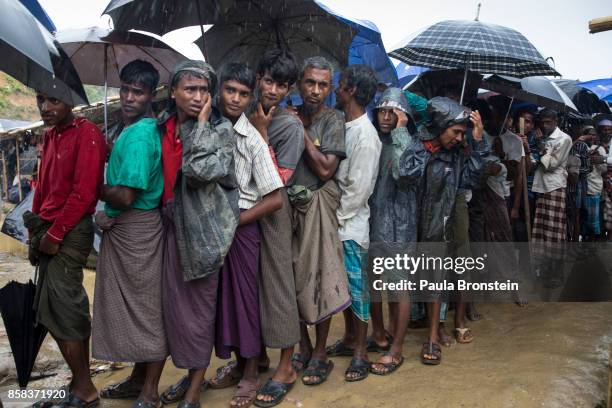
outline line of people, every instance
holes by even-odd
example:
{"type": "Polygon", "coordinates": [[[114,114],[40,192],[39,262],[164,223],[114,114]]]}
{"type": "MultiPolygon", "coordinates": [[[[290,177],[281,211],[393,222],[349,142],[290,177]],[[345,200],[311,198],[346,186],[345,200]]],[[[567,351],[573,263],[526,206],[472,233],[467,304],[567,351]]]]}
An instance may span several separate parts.
{"type": "MultiPolygon", "coordinates": [[[[100,391],[101,398],[135,398],[134,407],[149,408],[180,400],[179,408],[199,408],[201,390],[236,387],[231,407],[279,405],[299,377],[306,386],[324,383],[334,366],[328,355],[353,356],[345,375],[346,382],[364,380],[370,373],[386,376],[402,366],[404,340],[413,307],[410,297],[389,298],[389,325],[384,329],[381,298],[372,299],[368,275],[371,242],[410,252],[416,242],[455,242],[455,254],[470,253],[469,241],[513,241],[510,220],[518,217],[520,199],[512,198],[506,208],[507,190],[521,191],[520,176],[508,176],[507,160],[521,160],[523,144],[517,135],[499,131],[500,113],[487,106],[472,111],[444,95],[430,99],[421,119],[413,110],[404,91],[388,87],[373,105],[378,86],[373,70],[360,64],[343,69],[335,92],[338,110],[324,104],[333,87],[333,65],[322,57],[308,58],[301,66],[290,52],[273,49],[264,54],[255,71],[240,63],[227,63],[217,72],[204,61],[186,61],[176,66],[170,80],[167,107],[159,116],[153,114],[152,101],[160,76],[149,63],[137,59],[121,69],[121,121],[105,138],[93,123],[73,116],[70,105],[42,93],[36,95],[42,119],[51,128],[45,133],[41,167],[33,208],[26,221],[30,234],[30,261],[40,267],[36,306],[38,321],[50,330],[73,374],[66,400],[40,402],[37,407],[95,407],[100,401],[89,374],[89,339],[95,359],[136,363],[129,377],[100,391]],[[98,259],[92,321],[83,282],[83,268],[93,243],[93,216],[98,198],[106,207],[94,219],[104,234],[98,259]],[[160,395],[157,388],[168,355],[176,367],[187,370],[184,377],[160,395]],[[345,336],[326,348],[332,315],[344,313],[345,336]],[[262,385],[257,377],[271,366],[266,348],[280,349],[280,359],[270,379],[262,385]],[[208,381],[204,381],[214,348],[217,358],[235,360],[218,369],[208,381]],[[304,103],[296,108],[282,106],[283,100],[295,86],[304,103]],[[368,350],[383,353],[377,361],[369,361],[368,350]],[[311,340],[307,326],[315,325],[315,340],[311,340]],[[367,337],[370,316],[374,334],[367,337]]],[[[571,144],[557,127],[554,111],[541,111],[542,132],[532,190],[541,194],[535,211],[534,239],[549,240],[551,207],[565,199],[564,186],[557,185],[571,144]]],[[[441,295],[427,302],[428,335],[420,354],[423,364],[440,364],[442,344],[449,343],[443,324],[448,304],[441,295]]],[[[475,337],[466,325],[466,302],[455,304],[455,337],[463,344],[475,337]]],[[[401,281],[406,271],[388,271],[387,279],[401,281]]]]}

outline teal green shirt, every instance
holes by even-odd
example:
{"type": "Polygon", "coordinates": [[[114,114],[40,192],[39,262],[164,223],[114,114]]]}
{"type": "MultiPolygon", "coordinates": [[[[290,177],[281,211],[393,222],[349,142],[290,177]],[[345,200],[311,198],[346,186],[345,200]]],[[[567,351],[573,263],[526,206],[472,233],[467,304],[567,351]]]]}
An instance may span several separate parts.
{"type": "MultiPolygon", "coordinates": [[[[155,118],[144,118],[125,128],[121,133],[114,145],[111,153],[106,171],[106,183],[110,186],[123,186],[138,190],[136,199],[131,206],[131,208],[146,210],[153,209],[159,206],[160,200],[164,188],[161,158],[161,141],[160,134],[155,118]]],[[[112,208],[108,203],[104,206],[106,214],[111,217],[118,216],[123,211],[112,208]]]]}

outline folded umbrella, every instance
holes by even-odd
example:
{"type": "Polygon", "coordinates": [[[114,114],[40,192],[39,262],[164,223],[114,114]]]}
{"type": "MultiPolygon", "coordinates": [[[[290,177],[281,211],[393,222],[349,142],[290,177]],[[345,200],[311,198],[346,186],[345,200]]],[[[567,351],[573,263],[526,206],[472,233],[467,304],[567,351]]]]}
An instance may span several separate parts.
{"type": "Polygon", "coordinates": [[[208,50],[209,61],[214,67],[227,61],[246,62],[253,68],[267,49],[277,48],[291,50],[299,61],[314,56],[322,56],[338,66],[343,67],[348,64],[348,51],[357,30],[328,12],[325,7],[313,0],[236,0],[232,6],[204,35],[205,43],[216,45],[208,50]]]}
{"type": "Polygon", "coordinates": [[[27,86],[45,93],[73,106],[88,103],[86,95],[79,76],[59,44],[54,38],[26,8],[17,0],[0,0],[0,9],[2,9],[2,23],[0,27],[0,69],[27,86]]]}
{"type": "Polygon", "coordinates": [[[34,283],[30,280],[27,284],[11,281],[0,290],[0,310],[15,363],[18,376],[19,387],[25,388],[29,381],[35,361],[47,331],[42,325],[36,324],[36,314],[33,308],[36,290],[34,283]]]}

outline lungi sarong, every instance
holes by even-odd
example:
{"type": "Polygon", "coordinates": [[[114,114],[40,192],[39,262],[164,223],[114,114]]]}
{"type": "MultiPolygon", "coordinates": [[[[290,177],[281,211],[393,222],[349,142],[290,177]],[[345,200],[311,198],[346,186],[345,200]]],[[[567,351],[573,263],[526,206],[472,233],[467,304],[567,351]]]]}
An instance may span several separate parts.
{"type": "MultiPolygon", "coordinates": [[[[532,233],[532,241],[533,253],[535,260],[535,264],[541,266],[544,262],[548,263],[551,259],[557,261],[563,258],[564,245],[567,232],[565,207],[566,203],[565,190],[563,187],[548,193],[538,194],[536,206],[536,211],[532,233]]],[[[548,266],[553,269],[554,266],[548,266]]]]}
{"type": "Polygon", "coordinates": [[[45,326],[54,337],[61,340],[74,341],[83,341],[91,335],[91,321],[89,311],[89,300],[83,284],[83,268],[86,264],[88,256],[91,251],[93,244],[94,231],[91,216],[86,216],[64,237],[58,253],[52,256],[41,254],[35,304],[38,322],[45,326]]]}
{"type": "Polygon", "coordinates": [[[179,368],[196,369],[207,368],[210,362],[215,336],[215,322],[217,298],[218,272],[206,277],[185,282],[179,262],[174,220],[174,200],[169,200],[163,210],[164,247],[162,293],[162,304],[164,320],[169,349],[174,365],[179,368]]]}
{"type": "Polygon", "coordinates": [[[265,217],[259,221],[261,232],[259,295],[262,338],[265,346],[272,348],[286,348],[294,345],[300,341],[299,315],[297,303],[297,293],[292,261],[292,239],[293,233],[291,208],[285,189],[281,189],[283,200],[283,208],[265,217]]]}
{"type": "Polygon", "coordinates": [[[583,202],[583,206],[584,212],[586,216],[582,223],[583,227],[583,234],[588,235],[599,235],[601,231],[600,224],[600,206],[601,196],[597,195],[585,195],[583,202]]]}
{"type": "Polygon", "coordinates": [[[168,351],[162,313],[162,283],[163,243],[161,215],[159,209],[148,210],[130,209],[115,217],[111,229],[104,231],[97,265],[93,315],[92,355],[96,358],[111,361],[134,362],[148,362],[164,360],[168,356],[168,351]]]}
{"type": "Polygon", "coordinates": [[[367,323],[369,321],[370,303],[370,292],[368,282],[367,259],[367,251],[356,242],[352,240],[342,241],[344,252],[344,262],[349,284],[349,291],[351,299],[351,309],[354,315],[360,320],[367,323]]]}
{"type": "Polygon", "coordinates": [[[235,236],[220,272],[220,277],[218,294],[218,308],[216,326],[217,333],[216,337],[215,350],[217,357],[224,359],[229,359],[233,350],[239,351],[239,355],[244,358],[257,357],[261,352],[261,331],[258,288],[259,270],[260,233],[258,223],[254,222],[249,224],[240,226],[236,229],[235,236]]]}
{"type": "Polygon", "coordinates": [[[340,191],[335,181],[330,180],[322,187],[312,193],[309,201],[293,201],[293,223],[294,227],[293,248],[293,262],[296,279],[298,308],[300,313],[300,317],[306,324],[316,324],[349,307],[351,301],[348,289],[348,282],[343,262],[343,250],[338,235],[338,224],[336,212],[340,202],[340,191]]]}

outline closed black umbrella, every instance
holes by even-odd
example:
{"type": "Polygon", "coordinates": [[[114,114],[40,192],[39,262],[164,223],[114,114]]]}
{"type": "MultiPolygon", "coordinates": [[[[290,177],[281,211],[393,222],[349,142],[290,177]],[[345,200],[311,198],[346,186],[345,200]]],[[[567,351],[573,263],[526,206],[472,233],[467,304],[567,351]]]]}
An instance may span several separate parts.
{"type": "Polygon", "coordinates": [[[12,281],[0,289],[0,310],[15,363],[20,387],[25,388],[28,384],[37,355],[47,333],[46,329],[41,325],[35,325],[35,312],[33,308],[36,290],[34,283],[30,280],[27,284],[12,281]]]}
{"type": "Polygon", "coordinates": [[[278,48],[291,50],[299,60],[314,56],[322,56],[342,67],[348,65],[348,51],[357,30],[333,15],[323,6],[312,0],[235,0],[231,8],[204,34],[205,44],[215,44],[208,49],[209,62],[214,66],[226,61],[246,62],[254,67],[265,51],[271,48],[278,48]]]}
{"type": "Polygon", "coordinates": [[[64,52],[54,38],[18,0],[0,0],[1,17],[0,32],[0,69],[21,82],[27,86],[43,92],[73,106],[79,104],[88,104],[87,98],[79,76],[64,52]]]}

